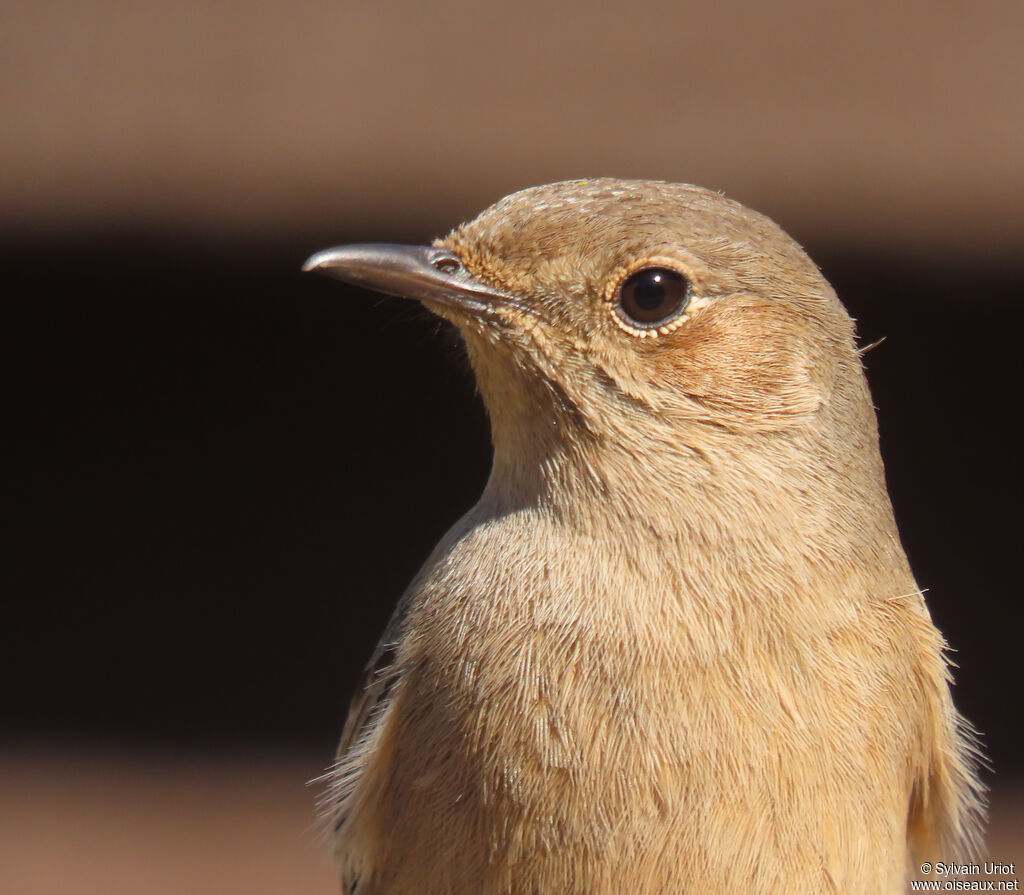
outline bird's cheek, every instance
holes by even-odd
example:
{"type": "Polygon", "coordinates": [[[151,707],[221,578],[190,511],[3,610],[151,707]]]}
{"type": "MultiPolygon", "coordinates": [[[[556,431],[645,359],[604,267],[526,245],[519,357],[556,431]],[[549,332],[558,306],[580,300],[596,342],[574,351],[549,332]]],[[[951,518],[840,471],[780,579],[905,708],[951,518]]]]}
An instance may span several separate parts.
{"type": "Polygon", "coordinates": [[[671,383],[686,395],[727,414],[764,420],[814,412],[827,397],[821,361],[813,347],[816,342],[811,324],[780,303],[753,297],[745,297],[712,306],[670,336],[649,341],[649,368],[663,384],[671,383]]]}

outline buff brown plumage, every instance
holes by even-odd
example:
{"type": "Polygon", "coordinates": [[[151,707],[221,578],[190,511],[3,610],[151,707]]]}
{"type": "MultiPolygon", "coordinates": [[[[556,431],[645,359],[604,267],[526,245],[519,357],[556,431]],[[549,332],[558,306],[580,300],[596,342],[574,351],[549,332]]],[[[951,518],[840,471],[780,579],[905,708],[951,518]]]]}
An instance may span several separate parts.
{"type": "Polygon", "coordinates": [[[982,807],[972,743],[952,704],[942,637],[933,625],[900,544],[885,483],[875,420],[851,319],[813,262],[772,221],[716,193],[688,185],[603,179],[538,186],[505,198],[431,247],[351,246],[320,253],[306,267],[421,302],[459,328],[491,420],[494,466],[480,502],[443,538],[403,597],[352,707],[325,801],[344,889],[362,895],[762,893],[872,895],[900,892],[914,856],[964,853],[976,841],[982,807]]]}

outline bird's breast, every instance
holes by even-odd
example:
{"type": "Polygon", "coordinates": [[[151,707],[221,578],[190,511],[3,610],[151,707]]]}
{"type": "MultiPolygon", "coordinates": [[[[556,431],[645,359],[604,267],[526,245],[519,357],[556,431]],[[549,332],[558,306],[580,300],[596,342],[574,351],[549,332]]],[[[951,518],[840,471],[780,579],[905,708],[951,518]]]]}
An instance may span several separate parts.
{"type": "MultiPolygon", "coordinates": [[[[618,891],[635,868],[653,868],[651,893],[709,878],[700,858],[709,849],[739,867],[754,855],[804,868],[810,891],[826,891],[823,866],[855,863],[838,829],[823,832],[819,808],[856,794],[869,831],[867,838],[888,855],[872,878],[877,892],[902,873],[903,853],[885,819],[905,813],[906,767],[885,757],[904,754],[915,709],[911,695],[893,692],[880,702],[865,681],[906,677],[914,657],[884,653],[892,637],[869,618],[855,617],[835,637],[798,621],[782,604],[764,612],[687,569],[687,555],[644,557],[606,541],[509,516],[469,529],[423,576],[410,602],[405,637],[399,647],[399,682],[383,719],[377,754],[377,822],[410,853],[441,837],[450,844],[478,842],[483,830],[491,851],[470,850],[458,859],[481,879],[533,865],[552,884],[537,891],[618,891]],[[694,865],[668,865],[658,856],[678,848],[681,836],[694,865]],[[595,874],[588,889],[576,887],[582,867],[595,874]],[[599,878],[612,866],[622,875],[606,888],[599,878]],[[424,841],[422,817],[439,819],[424,841]]],[[[732,870],[723,865],[714,878],[730,881],[732,870]]]]}

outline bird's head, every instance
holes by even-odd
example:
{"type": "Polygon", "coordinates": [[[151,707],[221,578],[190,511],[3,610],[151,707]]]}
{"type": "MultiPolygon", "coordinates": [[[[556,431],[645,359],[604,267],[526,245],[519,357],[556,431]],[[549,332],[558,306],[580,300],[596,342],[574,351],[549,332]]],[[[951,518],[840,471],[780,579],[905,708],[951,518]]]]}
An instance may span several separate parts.
{"type": "Polygon", "coordinates": [[[874,426],[855,347],[852,322],[822,275],[796,243],[768,219],[712,191],[688,185],[597,178],[525,189],[500,201],[429,247],[355,245],[320,252],[305,267],[388,294],[415,298],[460,329],[492,421],[496,472],[549,463],[554,456],[572,455],[597,469],[602,451],[622,451],[668,468],[684,455],[708,456],[727,445],[818,443],[848,436],[849,423],[874,426]]]}

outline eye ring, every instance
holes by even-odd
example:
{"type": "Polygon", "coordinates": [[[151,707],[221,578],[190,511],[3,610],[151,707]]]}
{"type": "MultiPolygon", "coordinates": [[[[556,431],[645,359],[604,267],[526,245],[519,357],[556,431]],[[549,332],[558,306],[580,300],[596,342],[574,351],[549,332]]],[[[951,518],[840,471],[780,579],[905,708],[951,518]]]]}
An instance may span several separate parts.
{"type": "Polygon", "coordinates": [[[665,334],[680,325],[687,318],[683,315],[691,305],[692,291],[689,279],[675,268],[655,263],[648,263],[631,270],[619,280],[610,298],[618,322],[629,332],[643,336],[665,334]]]}

